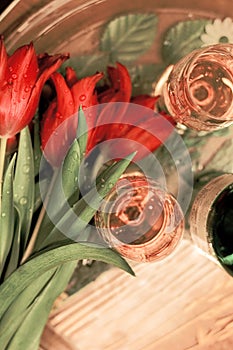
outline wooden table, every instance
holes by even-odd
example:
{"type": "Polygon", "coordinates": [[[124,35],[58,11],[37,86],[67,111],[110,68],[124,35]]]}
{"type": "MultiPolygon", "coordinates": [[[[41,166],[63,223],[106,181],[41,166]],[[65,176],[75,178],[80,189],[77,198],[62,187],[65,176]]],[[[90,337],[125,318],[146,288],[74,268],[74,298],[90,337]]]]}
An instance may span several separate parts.
{"type": "Polygon", "coordinates": [[[230,350],[233,346],[233,279],[229,276],[219,267],[200,254],[190,242],[184,240],[174,254],[165,260],[159,262],[146,264],[133,264],[136,277],[130,276],[120,270],[113,268],[99,276],[96,281],[89,284],[78,293],[67,299],[62,303],[58,310],[52,313],[42,339],[41,349],[48,350],[78,349],[83,350],[196,350],[230,350]]]}

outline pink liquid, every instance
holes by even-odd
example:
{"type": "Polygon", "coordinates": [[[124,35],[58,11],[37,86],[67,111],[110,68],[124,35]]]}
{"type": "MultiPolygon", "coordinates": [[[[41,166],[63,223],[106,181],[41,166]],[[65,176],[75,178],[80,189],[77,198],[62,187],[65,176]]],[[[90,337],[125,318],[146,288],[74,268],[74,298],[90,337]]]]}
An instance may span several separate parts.
{"type": "Polygon", "coordinates": [[[192,71],[188,81],[190,92],[190,97],[193,102],[200,108],[204,111],[209,113],[214,116],[221,118],[228,110],[231,106],[232,102],[232,90],[227,84],[233,84],[232,78],[230,74],[228,74],[226,69],[216,62],[200,61],[196,65],[192,71]]]}
{"type": "Polygon", "coordinates": [[[172,71],[164,88],[162,102],[176,121],[189,127],[198,130],[215,130],[230,125],[233,121],[233,45],[227,44],[219,44],[193,51],[181,60],[174,66],[172,71]]]}
{"type": "Polygon", "coordinates": [[[105,199],[105,201],[95,216],[95,220],[98,231],[105,241],[122,255],[132,260],[139,261],[154,261],[165,257],[173,251],[182,237],[184,228],[184,222],[182,210],[173,196],[169,194],[160,187],[158,183],[151,179],[148,179],[136,173],[138,175],[127,175],[120,179],[115,187],[105,199]]]}

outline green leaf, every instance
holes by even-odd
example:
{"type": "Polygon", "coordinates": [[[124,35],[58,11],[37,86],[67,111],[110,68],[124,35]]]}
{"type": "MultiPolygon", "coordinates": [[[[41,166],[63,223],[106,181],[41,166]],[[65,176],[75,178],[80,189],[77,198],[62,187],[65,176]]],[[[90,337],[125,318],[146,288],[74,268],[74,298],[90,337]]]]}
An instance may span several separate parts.
{"type": "Polygon", "coordinates": [[[122,16],[115,19],[108,23],[104,31],[100,44],[100,50],[104,51],[109,53],[111,63],[115,63],[117,61],[123,63],[131,61],[135,61],[138,57],[145,53],[151,46],[154,41],[156,33],[157,21],[157,17],[153,14],[130,14],[128,15],[122,16]]]}
{"type": "Polygon", "coordinates": [[[202,47],[203,43],[200,38],[201,34],[203,34],[206,24],[211,23],[211,20],[201,19],[199,20],[191,20],[180,22],[168,29],[166,33],[163,41],[162,50],[162,56],[164,61],[168,64],[173,64],[177,62],[177,61],[185,56],[192,51],[196,49],[202,47]]]}
{"type": "Polygon", "coordinates": [[[14,200],[15,204],[19,210],[22,221],[21,233],[22,245],[25,247],[27,243],[33,213],[34,203],[34,159],[30,135],[28,127],[25,127],[20,133],[20,137],[16,167],[14,183],[14,200]]]}
{"type": "Polygon", "coordinates": [[[114,185],[125,170],[133,158],[135,154],[134,153],[125,159],[115,163],[115,164],[108,169],[104,171],[104,174],[98,178],[96,188],[91,189],[88,193],[84,196],[64,215],[61,218],[56,224],[54,228],[46,237],[44,241],[42,246],[45,247],[50,244],[57,241],[57,234],[60,240],[62,231],[65,234],[71,239],[77,240],[79,236],[83,231],[86,227],[94,215],[96,211],[99,207],[103,199],[114,185]]]}
{"type": "Polygon", "coordinates": [[[100,53],[99,55],[93,54],[87,55],[71,58],[64,63],[61,68],[61,72],[65,75],[65,67],[71,66],[76,72],[79,79],[85,77],[93,75],[97,72],[105,72],[109,61],[109,59],[108,55],[104,53],[100,53]]]}
{"type": "Polygon", "coordinates": [[[5,313],[1,315],[0,339],[0,343],[3,349],[5,348],[17,330],[21,325],[24,320],[21,320],[21,314],[25,314],[25,316],[29,313],[24,312],[31,309],[33,304],[38,296],[45,287],[49,282],[54,275],[56,268],[55,268],[48,271],[44,274],[40,276],[22,291],[18,295],[13,301],[5,313]],[[12,326],[12,320],[14,320],[14,324],[12,326]],[[14,317],[11,316],[14,315],[14,317]]]}
{"type": "Polygon", "coordinates": [[[20,233],[21,225],[20,214],[16,207],[14,215],[15,219],[14,226],[14,233],[12,246],[10,251],[7,266],[6,271],[4,275],[4,279],[5,279],[14,271],[15,271],[19,264],[19,259],[22,254],[23,256],[23,252],[24,251],[20,252],[20,233]]]}
{"type": "Polygon", "coordinates": [[[78,114],[78,124],[77,133],[76,137],[79,145],[80,151],[81,160],[82,160],[85,154],[87,142],[88,134],[86,119],[85,115],[82,109],[82,107],[80,107],[78,114]]]}
{"type": "Polygon", "coordinates": [[[36,212],[34,211],[38,210],[42,203],[41,192],[41,188],[48,188],[48,179],[45,179],[41,180],[41,178],[39,183],[39,181],[35,183],[35,186],[34,205],[33,211],[36,212]]]}
{"type": "Polygon", "coordinates": [[[36,250],[41,249],[41,244],[59,220],[74,203],[78,201],[79,195],[78,181],[80,164],[80,150],[79,145],[77,140],[75,139],[72,144],[56,177],[51,193],[49,201],[46,207],[46,212],[41,225],[39,231],[36,243],[36,250]],[[72,200],[69,200],[71,196],[72,200]]]}
{"type": "Polygon", "coordinates": [[[74,261],[81,259],[91,258],[90,259],[102,261],[120,268],[133,275],[133,271],[125,260],[117,253],[110,249],[101,247],[92,244],[85,244],[73,243],[48,251],[28,261],[17,269],[0,287],[0,315],[4,314],[12,303],[19,297],[20,293],[38,278],[46,272],[67,262],[74,261]]]}
{"type": "MultiPolygon", "coordinates": [[[[11,332],[13,336],[11,338],[7,348],[14,350],[19,350],[23,349],[32,350],[37,349],[39,344],[35,345],[34,340],[39,341],[42,332],[48,318],[48,316],[54,301],[66,287],[71,277],[77,262],[70,262],[52,271],[52,277],[50,271],[43,275],[43,281],[40,277],[40,288],[39,293],[34,293],[34,299],[31,298],[32,305],[19,326],[15,331],[11,332]]],[[[23,291],[24,298],[19,305],[18,299],[16,299],[17,306],[23,309],[20,313],[15,304],[15,310],[14,314],[9,308],[5,315],[9,314],[9,319],[12,319],[12,314],[20,316],[22,311],[24,313],[23,302],[27,304],[27,297],[23,291]]],[[[33,286],[31,285],[26,289],[31,291],[33,286]]],[[[3,338],[5,338],[5,332],[3,332],[3,338]]],[[[29,296],[33,296],[32,292],[29,296]]],[[[10,331],[12,327],[9,325],[10,331]]],[[[3,323],[5,327],[4,318],[3,323]]]]}
{"type": "Polygon", "coordinates": [[[7,169],[4,180],[3,184],[2,195],[2,210],[0,218],[0,276],[3,270],[6,260],[11,247],[13,238],[14,230],[14,217],[13,194],[13,181],[14,169],[16,154],[15,154],[12,159],[7,169]]]}
{"type": "Polygon", "coordinates": [[[39,174],[40,164],[42,155],[40,137],[40,131],[39,120],[39,116],[37,113],[33,120],[34,125],[33,141],[34,139],[33,146],[34,164],[34,170],[35,176],[39,174]]]}
{"type": "Polygon", "coordinates": [[[156,82],[157,78],[161,75],[164,70],[166,66],[163,64],[147,64],[143,65],[139,65],[131,67],[128,68],[132,83],[133,91],[133,95],[135,96],[141,94],[151,94],[152,90],[152,84],[156,82]]]}
{"type": "Polygon", "coordinates": [[[78,195],[78,180],[80,165],[80,159],[81,157],[80,152],[80,148],[77,140],[75,139],[69,150],[69,151],[66,156],[62,167],[62,182],[64,194],[66,199],[68,199],[74,192],[78,195]]]}
{"type": "Polygon", "coordinates": [[[12,337],[14,335],[18,328],[25,318],[30,311],[32,307],[32,305],[26,309],[26,308],[19,314],[17,313],[13,318],[11,314],[11,318],[10,327],[8,323],[8,328],[4,327],[5,325],[2,321],[2,319],[0,322],[1,326],[4,331],[4,334],[0,335],[0,341],[2,349],[5,350],[7,345],[12,337]]]}

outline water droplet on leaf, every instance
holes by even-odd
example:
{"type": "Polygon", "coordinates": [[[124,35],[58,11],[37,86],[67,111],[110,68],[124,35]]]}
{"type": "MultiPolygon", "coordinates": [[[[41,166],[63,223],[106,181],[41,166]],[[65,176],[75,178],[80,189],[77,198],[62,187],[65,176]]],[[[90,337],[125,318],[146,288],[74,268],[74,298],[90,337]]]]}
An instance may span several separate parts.
{"type": "Polygon", "coordinates": [[[23,197],[21,197],[19,201],[20,204],[22,205],[26,205],[28,200],[27,199],[25,196],[23,197]]]}
{"type": "Polygon", "coordinates": [[[78,153],[73,151],[71,155],[74,160],[77,160],[79,158],[78,153]]]}
{"type": "Polygon", "coordinates": [[[30,172],[30,168],[29,165],[25,164],[23,167],[23,172],[24,174],[28,174],[30,172]]]}

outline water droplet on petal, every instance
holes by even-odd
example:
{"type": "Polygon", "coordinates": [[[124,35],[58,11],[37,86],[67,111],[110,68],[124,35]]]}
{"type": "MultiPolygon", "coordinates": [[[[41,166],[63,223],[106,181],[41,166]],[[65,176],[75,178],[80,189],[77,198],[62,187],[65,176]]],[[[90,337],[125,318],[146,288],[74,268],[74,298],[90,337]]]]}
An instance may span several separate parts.
{"type": "Polygon", "coordinates": [[[25,92],[29,92],[29,87],[25,87],[24,90],[25,92]]]}
{"type": "Polygon", "coordinates": [[[11,66],[9,66],[9,71],[12,72],[13,71],[13,67],[11,66]]]}
{"type": "Polygon", "coordinates": [[[61,113],[60,112],[56,112],[55,114],[55,118],[61,119],[62,117],[61,113]]]}
{"type": "Polygon", "coordinates": [[[86,95],[82,94],[81,96],[80,94],[79,100],[81,101],[85,101],[86,99],[86,95]]]}
{"type": "Polygon", "coordinates": [[[29,76],[25,73],[23,76],[25,79],[29,76]]]}
{"type": "Polygon", "coordinates": [[[12,74],[12,79],[17,79],[18,78],[17,74],[13,73],[15,74],[12,74]]]}

